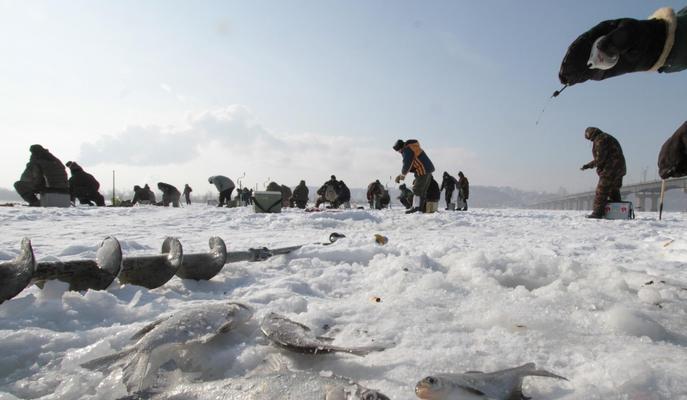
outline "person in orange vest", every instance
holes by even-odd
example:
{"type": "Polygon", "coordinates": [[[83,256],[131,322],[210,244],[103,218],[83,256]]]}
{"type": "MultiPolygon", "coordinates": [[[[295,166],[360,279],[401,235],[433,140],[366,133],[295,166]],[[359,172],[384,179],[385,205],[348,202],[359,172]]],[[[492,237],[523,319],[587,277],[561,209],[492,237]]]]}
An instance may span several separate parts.
{"type": "Polygon", "coordinates": [[[414,196],[412,206],[406,213],[408,214],[421,211],[421,206],[426,198],[427,191],[433,178],[432,173],[435,169],[433,164],[427,155],[422,149],[418,141],[414,139],[410,139],[406,141],[399,139],[394,144],[393,149],[402,155],[403,161],[401,174],[396,177],[395,181],[398,183],[405,178],[408,173],[412,172],[415,178],[413,182],[412,191],[414,196]]]}

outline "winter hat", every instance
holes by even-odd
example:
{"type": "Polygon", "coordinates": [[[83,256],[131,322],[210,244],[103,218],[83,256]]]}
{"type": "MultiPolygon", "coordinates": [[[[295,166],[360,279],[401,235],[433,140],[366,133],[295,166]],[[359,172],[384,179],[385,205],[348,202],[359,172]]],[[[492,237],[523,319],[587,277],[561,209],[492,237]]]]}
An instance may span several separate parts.
{"type": "Polygon", "coordinates": [[[591,140],[599,133],[601,133],[601,130],[599,128],[593,127],[589,127],[585,129],[585,138],[589,140],[591,140]]]}
{"type": "Polygon", "coordinates": [[[336,180],[336,179],[335,175],[331,175],[330,180],[336,180]]]}
{"type": "Polygon", "coordinates": [[[403,140],[399,139],[398,139],[393,146],[393,149],[396,151],[398,151],[404,147],[405,143],[403,140]]]}
{"type": "Polygon", "coordinates": [[[32,153],[44,151],[46,150],[39,144],[35,144],[30,146],[30,152],[32,153]]]}
{"type": "Polygon", "coordinates": [[[462,177],[464,176],[462,171],[459,171],[458,175],[462,177]]]}

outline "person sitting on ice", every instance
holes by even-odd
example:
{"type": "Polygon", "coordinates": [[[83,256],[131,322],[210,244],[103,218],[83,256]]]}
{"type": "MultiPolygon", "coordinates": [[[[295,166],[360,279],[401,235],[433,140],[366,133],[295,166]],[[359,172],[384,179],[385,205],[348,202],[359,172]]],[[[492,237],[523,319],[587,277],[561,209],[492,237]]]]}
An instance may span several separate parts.
{"type": "Polygon", "coordinates": [[[45,192],[62,193],[69,194],[69,185],[65,168],[61,161],[47,150],[38,144],[30,146],[31,157],[19,181],[15,182],[14,187],[19,195],[32,206],[40,206],[40,201],[36,195],[45,192]]]}
{"type": "Polygon", "coordinates": [[[339,180],[339,190],[337,194],[337,198],[335,204],[335,209],[342,205],[346,208],[350,208],[350,204],[351,194],[350,190],[344,182],[345,181],[339,180]]]}
{"type": "Polygon", "coordinates": [[[179,202],[181,195],[180,191],[174,186],[170,184],[162,182],[158,182],[157,186],[159,190],[163,192],[162,201],[162,205],[167,208],[171,203],[175,208],[179,207],[179,202]]]}
{"type": "Polygon", "coordinates": [[[105,206],[105,201],[103,195],[99,193],[100,184],[92,175],[84,171],[80,165],[73,161],[69,161],[65,164],[70,170],[71,177],[69,179],[69,184],[71,201],[74,202],[77,198],[81,204],[84,204],[101,206],[105,206]]]}
{"type": "Polygon", "coordinates": [[[410,209],[412,207],[413,197],[413,192],[409,189],[407,188],[406,184],[401,184],[399,187],[400,194],[398,198],[401,203],[406,209],[410,209]]]}
{"type": "Polygon", "coordinates": [[[318,196],[315,206],[317,208],[323,203],[328,202],[333,205],[337,202],[337,198],[339,191],[339,183],[336,179],[335,175],[331,175],[330,180],[325,182],[316,192],[318,196]]]}
{"type": "Polygon", "coordinates": [[[301,180],[299,184],[293,190],[292,200],[295,202],[295,206],[302,209],[305,209],[309,198],[309,190],[304,180],[301,180]]]}
{"type": "Polygon", "coordinates": [[[225,202],[228,204],[231,199],[231,194],[235,187],[234,182],[229,178],[225,176],[219,175],[208,177],[208,182],[215,185],[219,193],[219,200],[218,207],[224,206],[225,202]]]}

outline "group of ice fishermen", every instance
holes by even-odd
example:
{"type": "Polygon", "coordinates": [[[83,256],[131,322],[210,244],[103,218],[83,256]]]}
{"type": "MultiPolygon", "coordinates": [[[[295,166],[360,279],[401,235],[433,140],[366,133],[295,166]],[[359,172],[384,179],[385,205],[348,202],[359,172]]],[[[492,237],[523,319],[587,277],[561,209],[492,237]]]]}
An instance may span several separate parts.
{"type": "MultiPolygon", "coordinates": [[[[559,73],[559,80],[565,87],[591,80],[602,80],[627,73],[642,71],[675,72],[687,69],[687,7],[676,13],[670,8],[660,8],[646,21],[627,18],[603,21],[579,36],[569,47],[563,59],[559,73]]],[[[31,158],[15,187],[20,196],[32,206],[41,205],[36,194],[49,192],[68,193],[73,203],[77,198],[82,204],[105,205],[103,196],[99,192],[99,182],[75,162],[70,161],[65,165],[71,170],[71,177],[67,180],[64,165],[46,149],[37,144],[30,147],[31,158]]],[[[448,210],[453,192],[458,187],[458,210],[466,210],[470,187],[467,178],[459,171],[457,180],[444,171],[441,188],[433,178],[434,166],[416,139],[403,141],[399,139],[392,148],[403,156],[402,173],[395,178],[398,184],[411,172],[415,175],[411,190],[404,184],[400,185],[401,194],[399,198],[409,213],[436,210],[441,190],[445,190],[448,210]]],[[[606,202],[621,201],[620,190],[626,171],[626,164],[620,144],[616,138],[596,127],[587,127],[584,132],[585,138],[593,142],[593,160],[583,165],[582,170],[595,168],[599,177],[592,212],[589,218],[603,218],[606,202]]],[[[662,146],[658,159],[659,174],[662,179],[687,175],[687,122],[684,122],[662,146]]],[[[350,200],[350,191],[343,181],[339,181],[333,176],[319,189],[316,207],[327,201],[332,208],[347,205],[350,200]]],[[[271,182],[267,189],[281,192],[283,205],[305,208],[308,200],[308,188],[302,180],[292,192],[288,187],[271,182]]],[[[377,179],[368,186],[367,198],[371,208],[384,208],[390,203],[388,191],[377,179]]],[[[229,201],[235,185],[229,178],[219,175],[208,178],[219,190],[219,206],[229,201]]],[[[181,194],[174,186],[159,181],[158,187],[163,193],[161,205],[178,207],[181,194]]],[[[153,191],[146,185],[134,187],[134,199],[127,203],[131,205],[141,202],[157,203],[153,191]]],[[[252,197],[250,190],[242,189],[239,194],[239,202],[249,202],[252,197]]],[[[186,184],[183,192],[186,202],[190,204],[191,187],[186,184]]]]}
{"type": "MultiPolygon", "coordinates": [[[[19,195],[31,206],[40,206],[39,194],[53,193],[68,194],[72,203],[77,200],[82,204],[105,206],[104,196],[99,191],[100,183],[73,160],[64,164],[40,144],[30,146],[31,157],[19,181],[15,182],[14,186],[19,195]],[[71,176],[68,180],[64,165],[69,168],[71,176]]],[[[453,208],[456,203],[452,203],[453,192],[458,188],[458,210],[467,210],[467,201],[469,197],[469,182],[462,172],[458,173],[459,179],[454,178],[448,172],[444,172],[441,188],[431,175],[434,170],[432,162],[420,146],[418,141],[413,139],[405,141],[399,139],[392,148],[402,154],[403,162],[402,173],[396,179],[396,184],[405,179],[406,174],[413,173],[415,177],[411,191],[404,183],[399,186],[400,193],[399,200],[407,209],[407,213],[436,211],[441,191],[445,191],[446,209],[453,208]]],[[[179,207],[182,194],[187,204],[191,204],[191,196],[192,188],[186,183],[182,193],[174,185],[159,181],[156,186],[162,193],[162,200],[158,202],[154,191],[146,184],[142,187],[137,185],[133,187],[134,194],[133,199],[120,202],[118,206],[132,206],[138,204],[149,204],[179,207]]],[[[326,181],[317,191],[316,208],[324,204],[329,208],[350,207],[351,193],[345,182],[331,175],[330,180],[326,181]]],[[[272,182],[267,185],[266,190],[281,193],[282,206],[305,209],[309,200],[309,190],[304,180],[299,183],[292,191],[288,186],[272,182]]],[[[370,208],[377,209],[388,208],[391,199],[387,189],[378,179],[368,185],[366,195],[370,208]]],[[[230,178],[220,175],[208,177],[208,182],[214,185],[219,193],[218,206],[230,205],[232,194],[236,186],[230,178]]],[[[238,189],[234,205],[249,205],[253,200],[253,191],[245,187],[238,189]]]]}

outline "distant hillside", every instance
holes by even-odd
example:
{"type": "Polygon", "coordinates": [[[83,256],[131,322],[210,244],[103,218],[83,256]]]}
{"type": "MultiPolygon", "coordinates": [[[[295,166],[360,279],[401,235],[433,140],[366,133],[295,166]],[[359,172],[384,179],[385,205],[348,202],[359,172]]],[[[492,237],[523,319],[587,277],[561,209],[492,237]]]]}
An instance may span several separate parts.
{"type": "Polygon", "coordinates": [[[6,189],[4,188],[0,188],[0,201],[5,202],[11,202],[22,201],[21,197],[17,194],[15,190],[6,189]]]}

